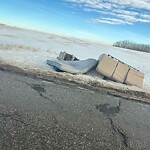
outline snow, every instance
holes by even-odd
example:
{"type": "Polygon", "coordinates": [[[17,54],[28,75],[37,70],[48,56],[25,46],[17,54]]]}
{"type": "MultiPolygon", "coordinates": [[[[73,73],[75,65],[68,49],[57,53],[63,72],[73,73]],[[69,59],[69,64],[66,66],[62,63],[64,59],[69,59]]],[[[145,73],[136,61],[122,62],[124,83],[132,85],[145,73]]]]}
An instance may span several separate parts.
{"type": "MultiPolygon", "coordinates": [[[[30,67],[42,69],[53,70],[51,67],[46,64],[46,60],[50,58],[56,58],[61,51],[65,51],[74,55],[78,58],[83,60],[89,58],[93,58],[98,59],[99,56],[104,53],[109,54],[130,65],[138,69],[145,74],[144,87],[142,87],[150,92],[150,53],[146,53],[142,52],[127,50],[128,49],[117,48],[110,45],[105,45],[102,43],[98,43],[90,41],[86,41],[69,37],[63,37],[56,35],[45,33],[34,31],[12,27],[4,25],[0,25],[0,60],[7,63],[20,67],[30,67]]],[[[83,78],[92,78],[91,76],[87,75],[79,75],[83,78]]]]}

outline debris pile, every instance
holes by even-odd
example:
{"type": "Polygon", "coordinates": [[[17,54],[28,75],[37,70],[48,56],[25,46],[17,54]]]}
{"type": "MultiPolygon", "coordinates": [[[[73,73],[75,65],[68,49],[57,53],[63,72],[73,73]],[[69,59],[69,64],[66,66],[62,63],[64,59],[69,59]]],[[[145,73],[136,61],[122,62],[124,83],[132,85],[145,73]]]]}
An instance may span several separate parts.
{"type": "Polygon", "coordinates": [[[60,60],[73,61],[80,60],[77,58],[73,55],[69,54],[65,52],[60,52],[59,57],[58,55],[57,59],[60,60]]]}
{"type": "Polygon", "coordinates": [[[104,54],[100,56],[99,61],[99,62],[96,69],[99,73],[108,78],[117,82],[124,83],[129,85],[133,85],[136,86],[141,87],[143,86],[144,74],[140,72],[136,69],[113,57],[109,55],[104,54]]]}
{"type": "Polygon", "coordinates": [[[125,84],[141,87],[143,86],[144,76],[144,74],[140,72],[136,69],[115,58],[110,55],[104,54],[100,55],[99,59],[98,60],[89,58],[89,59],[84,60],[80,60],[74,56],[65,52],[61,52],[58,58],[57,56],[57,59],[59,60],[47,60],[47,64],[53,66],[56,70],[57,71],[62,71],[74,74],[84,74],[91,70],[91,69],[95,68],[95,69],[99,74],[104,76],[106,78],[113,81],[118,82],[125,84]]]}

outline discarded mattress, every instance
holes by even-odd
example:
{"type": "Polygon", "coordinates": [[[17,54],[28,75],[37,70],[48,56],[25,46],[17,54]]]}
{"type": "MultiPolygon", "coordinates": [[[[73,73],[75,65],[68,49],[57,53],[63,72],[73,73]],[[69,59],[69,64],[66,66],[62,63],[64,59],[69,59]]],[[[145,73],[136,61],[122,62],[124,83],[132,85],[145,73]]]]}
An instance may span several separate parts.
{"type": "Polygon", "coordinates": [[[98,64],[98,61],[94,59],[85,59],[87,60],[72,61],[56,60],[47,60],[47,64],[54,67],[60,69],[58,70],[64,71],[69,73],[78,74],[83,74],[87,72],[93,68],[98,64]]]}

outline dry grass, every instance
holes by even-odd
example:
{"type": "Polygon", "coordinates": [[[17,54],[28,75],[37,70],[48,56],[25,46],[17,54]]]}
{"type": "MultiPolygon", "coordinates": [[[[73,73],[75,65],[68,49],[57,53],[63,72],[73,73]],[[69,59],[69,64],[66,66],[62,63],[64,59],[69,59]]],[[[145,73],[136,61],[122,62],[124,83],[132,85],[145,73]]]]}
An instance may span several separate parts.
{"type": "Polygon", "coordinates": [[[35,51],[33,52],[38,51],[38,49],[31,47],[22,45],[8,44],[7,45],[3,44],[5,45],[0,45],[0,50],[18,50],[18,51],[22,50],[35,51]]]}

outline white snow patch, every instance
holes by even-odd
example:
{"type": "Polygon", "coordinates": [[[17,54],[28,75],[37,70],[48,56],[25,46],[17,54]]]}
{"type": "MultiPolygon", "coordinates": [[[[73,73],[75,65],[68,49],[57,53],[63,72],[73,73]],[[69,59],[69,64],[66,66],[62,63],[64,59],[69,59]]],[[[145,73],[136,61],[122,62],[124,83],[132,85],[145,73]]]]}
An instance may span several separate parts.
{"type": "MultiPolygon", "coordinates": [[[[54,69],[46,64],[46,60],[50,58],[56,58],[61,51],[65,51],[74,55],[78,58],[81,59],[93,58],[98,59],[99,56],[104,53],[109,54],[134,67],[138,69],[145,74],[144,87],[142,87],[150,92],[150,53],[146,53],[142,52],[127,50],[128,49],[117,48],[110,45],[104,45],[100,43],[85,41],[78,39],[71,38],[39,32],[16,28],[3,25],[0,25],[0,60],[7,63],[20,67],[28,67],[28,66],[37,68],[42,69],[52,70],[54,69]]],[[[89,79],[95,79],[94,77],[87,75],[80,75],[80,78],[89,79]]],[[[102,80],[97,78],[96,78],[96,80],[102,80]]]]}

